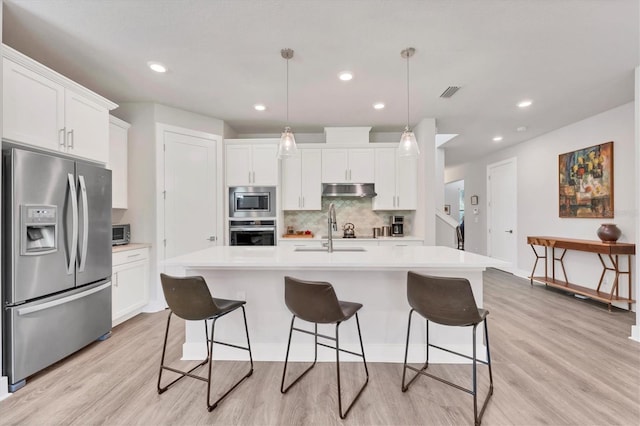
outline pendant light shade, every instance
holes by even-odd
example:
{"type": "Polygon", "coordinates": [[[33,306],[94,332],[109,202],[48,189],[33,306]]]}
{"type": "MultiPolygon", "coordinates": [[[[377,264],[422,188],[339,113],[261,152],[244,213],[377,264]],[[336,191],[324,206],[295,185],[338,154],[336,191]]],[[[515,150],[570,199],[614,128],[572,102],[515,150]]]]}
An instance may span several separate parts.
{"type": "Polygon", "coordinates": [[[288,71],[289,59],[293,58],[294,50],[286,48],[281,50],[281,57],[287,60],[286,73],[286,125],[280,139],[278,150],[278,158],[281,159],[298,156],[298,150],[293,132],[289,126],[289,110],[288,95],[289,89],[288,82],[289,84],[288,71]]]}
{"type": "Polygon", "coordinates": [[[415,49],[411,47],[401,51],[401,57],[406,59],[407,75],[407,123],[404,131],[401,136],[397,152],[399,156],[403,157],[408,156],[418,156],[420,152],[415,135],[411,130],[409,126],[409,109],[410,105],[409,100],[409,58],[415,54],[415,49]]]}

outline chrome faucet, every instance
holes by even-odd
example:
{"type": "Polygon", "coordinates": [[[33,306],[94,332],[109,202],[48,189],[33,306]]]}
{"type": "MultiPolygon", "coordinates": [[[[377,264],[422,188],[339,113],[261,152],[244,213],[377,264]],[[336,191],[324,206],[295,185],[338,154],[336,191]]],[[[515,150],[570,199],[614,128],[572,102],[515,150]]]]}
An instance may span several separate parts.
{"type": "Polygon", "coordinates": [[[329,253],[333,252],[333,247],[332,230],[337,232],[337,223],[336,216],[335,207],[334,203],[330,203],[329,207],[328,216],[328,234],[327,249],[329,253]]]}

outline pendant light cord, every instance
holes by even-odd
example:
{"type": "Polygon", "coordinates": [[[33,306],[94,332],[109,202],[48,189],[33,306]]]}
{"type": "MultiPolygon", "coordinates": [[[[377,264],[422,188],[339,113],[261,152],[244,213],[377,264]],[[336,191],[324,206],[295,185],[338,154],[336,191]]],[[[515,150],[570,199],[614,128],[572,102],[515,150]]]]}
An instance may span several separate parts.
{"type": "Polygon", "coordinates": [[[409,98],[410,94],[409,83],[409,60],[410,56],[407,52],[406,58],[407,64],[406,63],[407,73],[407,122],[406,129],[408,132],[409,128],[409,115],[410,117],[409,111],[409,107],[410,103],[409,98]]]}
{"type": "Polygon", "coordinates": [[[290,126],[289,125],[289,89],[288,80],[289,68],[289,60],[287,57],[286,64],[286,127],[290,126]]]}

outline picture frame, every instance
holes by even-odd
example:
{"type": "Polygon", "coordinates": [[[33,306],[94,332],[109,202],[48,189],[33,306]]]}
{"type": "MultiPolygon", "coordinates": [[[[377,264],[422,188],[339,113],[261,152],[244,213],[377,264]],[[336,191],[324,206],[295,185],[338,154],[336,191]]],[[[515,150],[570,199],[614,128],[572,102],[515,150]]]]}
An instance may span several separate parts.
{"type": "Polygon", "coordinates": [[[561,154],[558,158],[559,175],[558,210],[560,218],[614,218],[614,161],[613,140],[604,143],[561,154]]]}
{"type": "Polygon", "coordinates": [[[478,197],[477,195],[473,195],[472,197],[471,195],[471,205],[478,205],[478,197]]]}
{"type": "Polygon", "coordinates": [[[451,213],[451,206],[447,204],[445,204],[444,207],[444,213],[448,215],[452,214],[451,213]]]}

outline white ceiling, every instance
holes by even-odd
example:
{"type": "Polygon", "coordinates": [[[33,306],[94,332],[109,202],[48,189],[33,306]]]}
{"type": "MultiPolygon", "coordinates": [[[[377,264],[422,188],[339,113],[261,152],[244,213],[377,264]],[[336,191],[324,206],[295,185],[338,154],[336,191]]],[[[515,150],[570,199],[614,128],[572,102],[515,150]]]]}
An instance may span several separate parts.
{"type": "Polygon", "coordinates": [[[446,145],[449,166],[528,139],[633,100],[633,68],[639,64],[639,0],[421,0],[4,0],[3,42],[118,103],[133,101],[157,102],[224,120],[239,133],[277,133],[285,122],[285,61],[280,55],[281,48],[290,47],[296,52],[289,64],[290,122],[294,132],[321,132],[324,126],[373,126],[373,132],[400,132],[406,123],[406,62],[399,56],[402,49],[411,46],[417,49],[411,61],[411,126],[425,117],[436,117],[438,132],[460,134],[446,145]],[[150,60],[162,61],[170,68],[166,75],[152,74],[145,65],[150,60]],[[356,77],[349,83],[338,81],[338,71],[352,70],[356,77]],[[462,86],[451,99],[438,98],[448,86],[462,86]],[[526,111],[514,106],[525,97],[535,101],[526,111]],[[260,101],[269,108],[260,114],[251,107],[260,101]],[[371,105],[378,100],[386,103],[386,109],[377,112],[371,105]],[[498,133],[505,138],[499,145],[491,140],[498,133]],[[518,126],[527,126],[527,132],[515,132],[518,126]]]}

